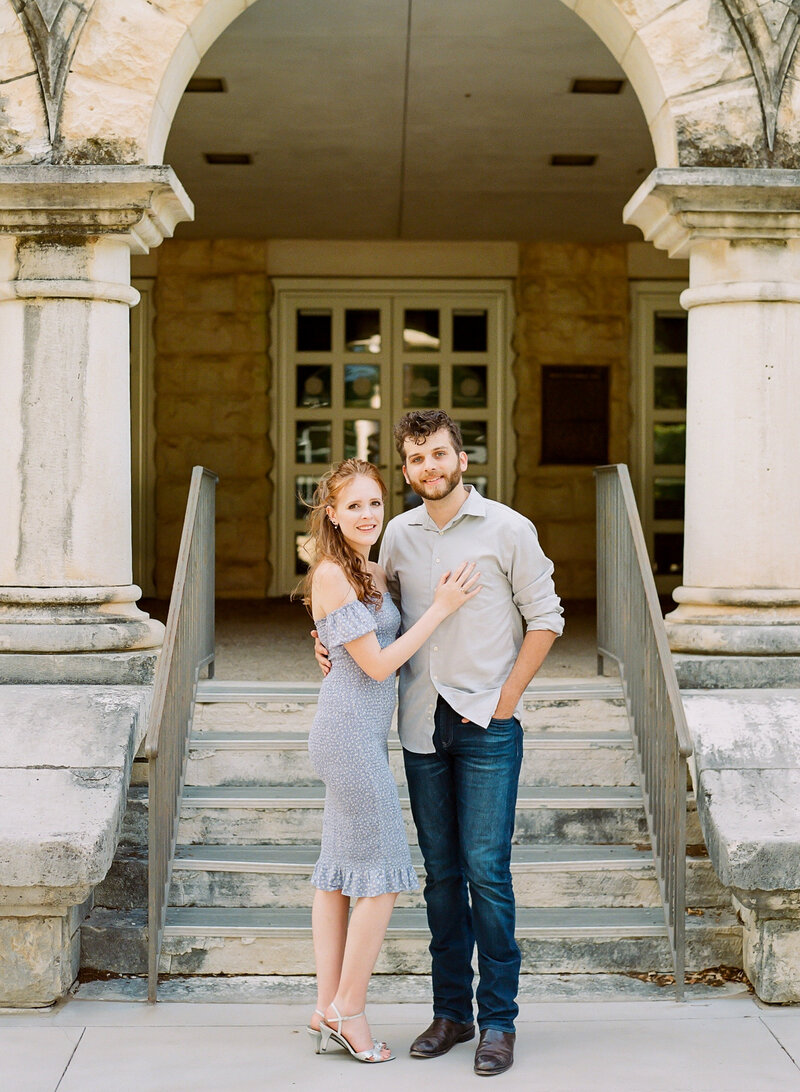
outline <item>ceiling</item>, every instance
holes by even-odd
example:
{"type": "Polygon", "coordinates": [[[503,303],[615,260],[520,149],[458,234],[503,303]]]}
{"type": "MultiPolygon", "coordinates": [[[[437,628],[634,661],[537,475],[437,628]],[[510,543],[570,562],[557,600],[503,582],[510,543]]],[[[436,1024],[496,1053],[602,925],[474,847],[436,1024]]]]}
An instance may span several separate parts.
{"type": "Polygon", "coordinates": [[[182,237],[239,236],[260,238],[603,241],[640,239],[638,232],[621,224],[621,208],[654,164],[652,145],[638,101],[627,82],[620,95],[571,95],[572,78],[622,78],[622,70],[591,30],[558,0],[265,0],[259,0],[228,27],[206,55],[195,75],[224,78],[228,93],[185,93],[177,112],[165,155],[196,203],[196,222],[178,229],[182,237]],[[207,165],[204,153],[250,153],[251,166],[207,165]],[[597,155],[594,167],[550,166],[552,154],[597,155]]]}

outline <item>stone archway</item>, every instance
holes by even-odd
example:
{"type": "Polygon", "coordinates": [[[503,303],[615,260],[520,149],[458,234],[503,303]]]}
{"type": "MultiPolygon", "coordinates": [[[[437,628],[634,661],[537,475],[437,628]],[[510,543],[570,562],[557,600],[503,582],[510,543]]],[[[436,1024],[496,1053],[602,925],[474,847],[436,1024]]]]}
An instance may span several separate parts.
{"type": "MultiPolygon", "coordinates": [[[[206,51],[232,21],[256,0],[164,0],[160,4],[131,0],[2,0],[0,7],[0,67],[5,77],[0,100],[0,162],[160,163],[173,116],[186,82],[206,51]]],[[[800,161],[796,118],[800,112],[800,83],[787,79],[800,32],[800,15],[779,0],[682,0],[561,0],[593,29],[622,67],[634,87],[649,126],[659,166],[793,166],[800,161]]]]}

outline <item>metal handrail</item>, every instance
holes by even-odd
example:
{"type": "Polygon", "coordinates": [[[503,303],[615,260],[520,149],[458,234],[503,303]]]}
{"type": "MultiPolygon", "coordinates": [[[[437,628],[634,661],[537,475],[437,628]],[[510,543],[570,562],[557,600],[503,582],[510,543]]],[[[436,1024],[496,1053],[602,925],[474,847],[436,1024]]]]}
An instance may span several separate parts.
{"type": "Polygon", "coordinates": [[[623,464],[595,468],[597,495],[597,581],[598,653],[600,674],[604,656],[618,663],[634,743],[649,830],[672,955],[678,1000],[683,999],[685,975],[687,760],[693,751],[646,545],[627,467],[623,464]]]}
{"type": "Polygon", "coordinates": [[[155,677],[154,694],[145,752],[148,762],[148,1001],[157,1001],[158,973],[182,795],[195,697],[200,670],[207,664],[212,678],[215,642],[214,624],[215,492],[218,476],[199,465],[193,468],[165,634],[155,677]]]}

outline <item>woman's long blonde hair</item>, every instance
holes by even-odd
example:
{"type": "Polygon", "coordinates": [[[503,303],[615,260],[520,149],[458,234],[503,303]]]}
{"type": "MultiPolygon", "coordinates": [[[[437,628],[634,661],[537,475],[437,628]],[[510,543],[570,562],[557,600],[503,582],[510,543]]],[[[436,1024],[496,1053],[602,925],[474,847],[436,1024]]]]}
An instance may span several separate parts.
{"type": "Polygon", "coordinates": [[[308,517],[312,562],[301,586],[304,603],[311,614],[311,596],[313,576],[318,565],[325,560],[333,561],[341,567],[361,602],[379,607],[382,601],[382,595],[359,555],[347,543],[340,529],[334,526],[326,512],[327,506],[335,506],[340,493],[348,481],[358,476],[370,478],[378,485],[384,500],[387,494],[386,486],[377,467],[361,459],[354,458],[343,461],[322,476],[315,490],[308,517]]]}

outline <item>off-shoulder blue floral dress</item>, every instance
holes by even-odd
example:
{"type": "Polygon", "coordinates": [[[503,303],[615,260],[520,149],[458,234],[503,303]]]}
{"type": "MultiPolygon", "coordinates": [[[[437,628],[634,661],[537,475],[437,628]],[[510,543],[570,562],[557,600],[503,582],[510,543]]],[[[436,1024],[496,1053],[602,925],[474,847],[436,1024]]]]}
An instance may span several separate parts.
{"type": "Polygon", "coordinates": [[[343,645],[373,630],[382,648],[394,641],[400,622],[399,612],[387,594],[377,609],[355,600],[315,622],[321,641],[328,650],[332,668],[321,684],[317,712],[309,734],[309,753],[313,767],[326,786],[321,852],[310,882],[318,888],[359,897],[418,889],[418,880],[411,863],[396,784],[389,768],[387,741],[396,699],[394,675],[380,683],[361,670],[343,645]]]}

